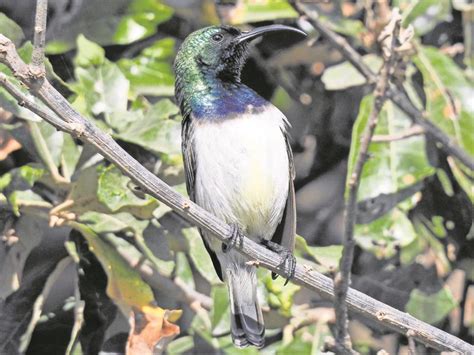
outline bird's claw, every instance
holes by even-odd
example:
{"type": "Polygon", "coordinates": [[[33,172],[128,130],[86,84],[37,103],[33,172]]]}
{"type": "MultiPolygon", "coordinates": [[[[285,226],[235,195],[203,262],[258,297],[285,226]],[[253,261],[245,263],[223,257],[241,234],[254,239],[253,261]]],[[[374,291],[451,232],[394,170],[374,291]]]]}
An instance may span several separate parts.
{"type": "MultiPolygon", "coordinates": [[[[296,266],[296,259],[290,250],[284,247],[277,243],[267,240],[265,240],[261,243],[269,249],[279,254],[282,260],[278,267],[283,269],[286,273],[287,277],[286,281],[284,285],[286,286],[291,279],[295,276],[296,266]]],[[[275,279],[278,275],[272,273],[272,277],[275,279]]]]}
{"type": "Polygon", "coordinates": [[[232,223],[231,225],[230,223],[231,231],[231,232],[226,242],[222,244],[222,250],[225,254],[237,245],[241,246],[243,242],[243,235],[241,231],[239,226],[236,224],[232,223]]]}

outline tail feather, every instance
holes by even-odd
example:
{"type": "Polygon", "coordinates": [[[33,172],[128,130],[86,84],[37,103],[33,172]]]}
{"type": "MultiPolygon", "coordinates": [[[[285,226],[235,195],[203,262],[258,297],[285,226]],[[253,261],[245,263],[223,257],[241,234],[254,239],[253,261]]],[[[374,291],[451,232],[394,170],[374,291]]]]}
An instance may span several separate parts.
{"type": "Polygon", "coordinates": [[[231,305],[231,332],[233,341],[236,346],[242,348],[251,345],[261,348],[264,346],[264,336],[265,330],[261,308],[258,303],[257,296],[257,280],[254,268],[243,267],[235,269],[226,273],[231,305]]]}

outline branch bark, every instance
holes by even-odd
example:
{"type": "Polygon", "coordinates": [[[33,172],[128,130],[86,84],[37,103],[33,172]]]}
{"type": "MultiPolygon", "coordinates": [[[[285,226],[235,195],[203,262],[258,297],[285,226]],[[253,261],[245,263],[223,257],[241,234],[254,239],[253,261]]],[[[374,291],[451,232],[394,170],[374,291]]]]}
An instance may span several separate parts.
{"type": "MultiPolygon", "coordinates": [[[[221,241],[226,241],[231,234],[231,227],[178,193],[141,165],[124,150],[107,134],[103,132],[73,109],[68,102],[46,79],[40,80],[32,73],[31,68],[20,59],[12,42],[4,36],[0,35],[0,62],[8,66],[17,78],[50,108],[57,117],[34,105],[28,96],[13,90],[10,82],[4,78],[0,81],[1,85],[27,107],[35,108],[37,113],[46,121],[58,128],[94,146],[98,152],[115,165],[147,193],[167,205],[191,223],[209,232],[221,241]]],[[[413,338],[435,349],[468,353],[474,351],[474,347],[458,338],[421,321],[407,314],[374,299],[356,290],[348,289],[346,301],[349,309],[401,334],[405,334],[409,330],[413,330],[414,334],[413,338]]],[[[331,279],[313,270],[308,266],[297,263],[293,282],[318,293],[325,298],[334,299],[333,283],[331,279]]],[[[237,250],[250,260],[258,260],[259,265],[281,275],[286,276],[280,266],[283,261],[279,255],[245,237],[241,245],[235,246],[237,250]]]]}
{"type": "MultiPolygon", "coordinates": [[[[466,152],[452,139],[426,117],[426,113],[418,110],[403,92],[397,88],[390,86],[387,91],[387,97],[391,100],[417,124],[421,126],[430,137],[441,144],[442,148],[447,154],[456,158],[470,169],[474,171],[474,158],[466,152]]],[[[377,76],[362,60],[362,56],[348,43],[346,39],[328,28],[322,23],[317,12],[312,8],[302,2],[294,0],[289,1],[301,16],[305,16],[318,33],[327,40],[344,55],[344,56],[366,79],[369,84],[375,84],[377,80],[377,76]]]]}
{"type": "Polygon", "coordinates": [[[353,353],[351,342],[347,329],[348,323],[347,307],[345,301],[350,283],[355,243],[354,236],[354,229],[356,221],[357,211],[357,194],[364,165],[368,156],[368,151],[378,120],[379,114],[387,98],[387,93],[391,75],[393,71],[396,59],[395,48],[400,29],[401,17],[398,11],[394,10],[391,21],[381,35],[380,42],[384,42],[387,36],[390,42],[387,46],[386,56],[374,92],[374,103],[362,138],[359,152],[355,164],[354,169],[350,177],[346,188],[348,192],[348,196],[346,200],[344,214],[345,218],[344,235],[344,245],[343,254],[340,263],[340,270],[335,277],[335,290],[336,328],[336,346],[339,353],[345,353],[349,354],[353,353]]]}

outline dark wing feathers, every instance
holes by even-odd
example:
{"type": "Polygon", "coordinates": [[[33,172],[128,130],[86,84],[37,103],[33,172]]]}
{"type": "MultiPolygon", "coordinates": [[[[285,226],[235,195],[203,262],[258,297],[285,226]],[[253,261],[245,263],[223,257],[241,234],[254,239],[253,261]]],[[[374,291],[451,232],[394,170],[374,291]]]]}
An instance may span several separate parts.
{"type": "MultiPolygon", "coordinates": [[[[296,207],[294,183],[295,174],[295,170],[292,151],[289,141],[289,137],[286,132],[282,131],[285,138],[289,163],[289,185],[288,198],[282,218],[272,238],[272,242],[279,244],[293,253],[294,252],[296,232],[296,207]]],[[[272,273],[274,279],[279,275],[272,273]]]]}
{"type": "MultiPolygon", "coordinates": [[[[191,200],[195,202],[195,185],[196,163],[193,147],[193,139],[194,127],[191,116],[186,116],[182,122],[182,149],[187,191],[191,200]]],[[[205,246],[210,256],[216,271],[222,282],[223,280],[221,266],[215,253],[209,246],[205,238],[202,238],[205,246]]],[[[204,233],[199,229],[201,237],[204,233]]]]}

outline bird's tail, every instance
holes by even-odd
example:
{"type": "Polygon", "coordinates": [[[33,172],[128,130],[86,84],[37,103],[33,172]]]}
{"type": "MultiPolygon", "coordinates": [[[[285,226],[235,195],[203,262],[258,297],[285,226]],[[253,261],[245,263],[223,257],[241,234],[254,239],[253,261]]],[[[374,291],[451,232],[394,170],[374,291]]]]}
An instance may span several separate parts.
{"type": "Polygon", "coordinates": [[[233,341],[236,346],[242,348],[251,345],[261,348],[264,346],[264,336],[265,330],[262,312],[257,299],[257,280],[255,268],[247,266],[241,267],[237,266],[231,270],[227,270],[226,275],[229,292],[231,308],[231,332],[233,341]]]}

